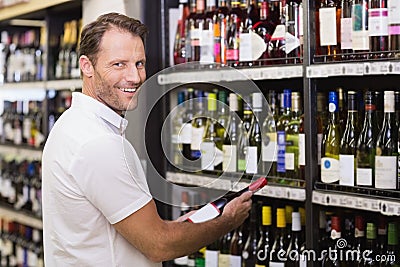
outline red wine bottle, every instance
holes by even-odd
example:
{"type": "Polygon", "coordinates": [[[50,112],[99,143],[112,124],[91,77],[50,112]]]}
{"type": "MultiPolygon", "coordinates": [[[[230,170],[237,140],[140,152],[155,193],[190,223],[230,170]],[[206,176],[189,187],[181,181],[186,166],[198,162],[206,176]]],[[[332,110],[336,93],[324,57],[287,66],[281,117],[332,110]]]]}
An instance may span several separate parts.
{"type": "Polygon", "coordinates": [[[264,177],[259,178],[259,179],[252,183],[247,187],[237,192],[233,192],[229,193],[222,197],[204,206],[193,214],[187,219],[190,222],[195,223],[199,223],[207,221],[217,217],[221,214],[223,209],[228,202],[246,192],[250,191],[254,193],[261,189],[267,184],[267,179],[264,177]]]}

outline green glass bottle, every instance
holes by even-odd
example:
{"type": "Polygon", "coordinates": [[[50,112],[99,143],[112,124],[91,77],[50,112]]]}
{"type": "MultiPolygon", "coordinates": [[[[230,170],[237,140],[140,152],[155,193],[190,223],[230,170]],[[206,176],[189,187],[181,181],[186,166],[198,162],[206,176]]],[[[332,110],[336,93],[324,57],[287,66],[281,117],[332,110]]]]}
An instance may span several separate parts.
{"type": "MultiPolygon", "coordinates": [[[[279,177],[286,177],[286,133],[288,129],[288,125],[291,120],[291,105],[292,107],[291,98],[291,90],[285,89],[283,93],[283,96],[281,100],[281,105],[283,109],[283,113],[279,118],[277,122],[277,173],[279,177]]],[[[282,184],[286,182],[285,180],[281,180],[282,184]]]]}
{"type": "Polygon", "coordinates": [[[276,124],[278,117],[278,109],[277,111],[278,106],[276,102],[276,93],[274,90],[270,90],[268,94],[268,102],[270,110],[263,123],[262,127],[264,135],[262,139],[262,175],[276,176],[276,165],[277,149],[276,124]]]}
{"type": "Polygon", "coordinates": [[[375,153],[376,142],[379,129],[378,128],[376,115],[375,108],[376,110],[373,93],[369,91],[366,91],[364,97],[364,106],[365,110],[364,121],[363,126],[358,139],[357,144],[356,157],[357,161],[356,172],[356,185],[363,187],[374,187],[374,175],[375,153]]]}
{"type": "Polygon", "coordinates": [[[387,249],[385,253],[384,254],[386,257],[386,261],[385,261],[383,266],[388,267],[400,267],[400,255],[399,234],[399,229],[398,224],[394,223],[396,222],[392,222],[388,224],[388,232],[387,249]]]}
{"type": "Polygon", "coordinates": [[[349,186],[354,186],[355,182],[356,166],[356,149],[357,141],[359,133],[358,118],[357,97],[357,93],[354,91],[348,91],[348,96],[347,119],[345,129],[340,143],[339,162],[340,173],[339,184],[349,186]]]}
{"type": "Polygon", "coordinates": [[[260,114],[262,110],[262,93],[252,93],[252,101],[253,115],[250,129],[248,133],[249,146],[246,149],[246,160],[247,164],[246,169],[246,173],[250,174],[254,174],[259,173],[259,165],[260,167],[259,161],[261,153],[261,132],[259,120],[260,118],[260,114]]]}
{"type": "Polygon", "coordinates": [[[230,113],[228,122],[226,130],[224,133],[223,152],[223,157],[222,168],[224,172],[237,172],[237,161],[238,159],[237,154],[239,134],[239,126],[240,118],[237,113],[238,111],[238,101],[237,96],[234,92],[229,95],[229,105],[230,113]]]}
{"type": "MultiPolygon", "coordinates": [[[[299,172],[299,166],[300,168],[299,159],[299,138],[301,119],[302,112],[301,97],[299,92],[293,92],[291,96],[292,102],[291,115],[291,119],[288,125],[286,133],[286,148],[285,159],[286,177],[296,179],[300,179],[299,172]]],[[[289,184],[298,186],[300,185],[298,181],[294,181],[289,184]]]]}

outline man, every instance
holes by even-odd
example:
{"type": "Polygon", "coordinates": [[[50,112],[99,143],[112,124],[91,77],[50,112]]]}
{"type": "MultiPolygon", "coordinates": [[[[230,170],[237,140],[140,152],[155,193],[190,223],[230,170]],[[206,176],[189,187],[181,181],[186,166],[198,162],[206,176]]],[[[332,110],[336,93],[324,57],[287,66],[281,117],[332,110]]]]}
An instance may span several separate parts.
{"type": "Polygon", "coordinates": [[[124,133],[127,122],[122,116],[126,110],[131,110],[136,107],[140,86],[145,80],[145,56],[144,41],[147,30],[139,21],[117,13],[109,13],[102,16],[82,29],[79,61],[83,79],[82,93],[74,93],[71,106],[60,118],[52,129],[45,146],[42,161],[43,183],[43,218],[45,265],[53,267],[66,266],[105,266],[132,266],[136,267],[161,266],[160,262],[191,253],[241,225],[247,216],[251,206],[251,193],[246,193],[230,202],[225,208],[221,216],[208,222],[196,224],[184,222],[182,218],[176,221],[164,221],[158,215],[155,203],[150,194],[138,157],[130,143],[125,138],[124,133]]]}

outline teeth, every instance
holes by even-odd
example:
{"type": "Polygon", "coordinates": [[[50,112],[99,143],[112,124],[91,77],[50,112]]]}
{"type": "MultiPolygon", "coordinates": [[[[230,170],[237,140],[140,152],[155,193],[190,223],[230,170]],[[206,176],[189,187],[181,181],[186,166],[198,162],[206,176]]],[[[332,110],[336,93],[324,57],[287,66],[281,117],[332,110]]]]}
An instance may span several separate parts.
{"type": "Polygon", "coordinates": [[[119,89],[125,92],[128,92],[133,93],[131,92],[136,92],[137,89],[135,88],[121,88],[119,89]]]}

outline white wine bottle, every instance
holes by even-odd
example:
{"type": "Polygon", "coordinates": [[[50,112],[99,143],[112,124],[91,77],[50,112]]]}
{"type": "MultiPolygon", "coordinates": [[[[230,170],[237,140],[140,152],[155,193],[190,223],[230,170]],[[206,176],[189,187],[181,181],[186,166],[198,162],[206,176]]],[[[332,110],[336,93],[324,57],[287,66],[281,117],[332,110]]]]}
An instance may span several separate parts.
{"type": "Polygon", "coordinates": [[[223,146],[223,157],[222,168],[224,172],[237,172],[237,152],[239,128],[239,123],[240,119],[237,113],[238,111],[238,101],[237,96],[234,92],[229,95],[229,102],[230,114],[227,129],[225,132],[223,146]]]}
{"type": "Polygon", "coordinates": [[[322,141],[321,156],[321,181],[324,183],[338,183],[340,175],[339,162],[340,136],[340,126],[338,123],[338,100],[336,92],[332,91],[329,94],[329,122],[322,141]]]}

